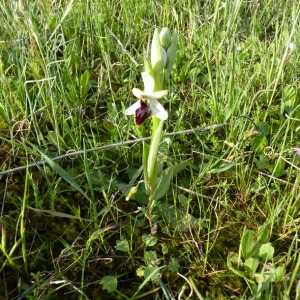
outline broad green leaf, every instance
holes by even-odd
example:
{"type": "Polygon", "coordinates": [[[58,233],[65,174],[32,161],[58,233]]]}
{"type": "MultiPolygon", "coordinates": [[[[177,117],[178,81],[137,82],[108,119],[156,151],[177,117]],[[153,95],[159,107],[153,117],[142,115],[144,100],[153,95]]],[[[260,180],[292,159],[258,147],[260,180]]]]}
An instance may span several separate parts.
{"type": "Polygon", "coordinates": [[[162,253],[165,254],[167,254],[169,251],[169,249],[167,245],[165,244],[161,244],[162,249],[162,253]]]}
{"type": "Polygon", "coordinates": [[[264,149],[268,144],[267,137],[265,135],[259,134],[261,135],[257,135],[251,142],[251,145],[254,149],[257,152],[261,154],[262,154],[264,149]]]}
{"type": "Polygon", "coordinates": [[[284,87],[282,96],[281,103],[280,113],[283,115],[285,111],[289,114],[295,109],[298,104],[297,94],[296,91],[295,87],[291,86],[292,85],[288,85],[284,87]]]}
{"type": "Polygon", "coordinates": [[[233,252],[229,252],[228,257],[227,255],[227,260],[228,260],[233,263],[237,265],[240,265],[241,261],[239,256],[238,254],[233,252]]]}
{"type": "Polygon", "coordinates": [[[246,260],[249,258],[258,258],[259,253],[259,249],[260,245],[254,241],[256,237],[256,235],[254,231],[250,230],[246,230],[243,235],[241,241],[241,246],[240,244],[242,257],[246,260]]]}
{"type": "Polygon", "coordinates": [[[178,270],[180,266],[179,261],[178,263],[178,259],[174,258],[172,258],[170,263],[169,264],[169,270],[174,273],[178,272],[178,270]]]}
{"type": "Polygon", "coordinates": [[[259,265],[259,260],[256,258],[251,258],[253,257],[246,259],[244,263],[244,268],[246,272],[251,276],[249,277],[253,277],[259,265]]]}
{"type": "Polygon", "coordinates": [[[131,180],[130,183],[131,185],[133,181],[134,183],[140,175],[143,170],[143,169],[141,166],[139,169],[132,167],[130,167],[126,169],[126,173],[127,173],[130,180],[131,180]]]}
{"type": "Polygon", "coordinates": [[[88,70],[87,70],[81,75],[80,80],[80,97],[82,101],[86,96],[90,87],[90,74],[88,70]]]}
{"type": "Polygon", "coordinates": [[[153,195],[153,199],[156,201],[160,199],[164,196],[165,196],[169,189],[172,178],[189,165],[192,161],[192,159],[189,159],[182,162],[167,168],[163,171],[161,175],[158,179],[156,187],[153,195]]]}
{"type": "Polygon", "coordinates": [[[149,266],[144,269],[144,278],[149,279],[151,279],[153,281],[157,281],[159,278],[159,269],[155,267],[149,266]]]}
{"type": "Polygon", "coordinates": [[[262,259],[266,262],[267,261],[272,260],[274,253],[274,248],[271,243],[270,244],[269,242],[262,245],[261,246],[259,250],[259,254],[262,259]]]}
{"type": "MultiPolygon", "coordinates": [[[[282,280],[282,279],[285,275],[286,274],[286,270],[284,266],[280,266],[276,268],[275,271],[274,277],[272,281],[274,282],[278,282],[282,280]]],[[[298,299],[300,298],[295,298],[298,299]]]]}
{"type": "Polygon", "coordinates": [[[281,177],[284,173],[286,164],[285,160],[284,160],[280,157],[278,157],[274,164],[268,166],[268,170],[272,173],[273,176],[277,177],[281,177]]]}
{"type": "Polygon", "coordinates": [[[154,263],[152,262],[156,263],[157,257],[157,253],[154,251],[146,251],[144,255],[144,259],[147,265],[151,265],[151,263],[154,263]]]}
{"type": "Polygon", "coordinates": [[[235,105],[229,105],[225,108],[224,113],[224,122],[228,122],[228,121],[232,115],[234,111],[235,107],[235,105]]]}
{"type": "Polygon", "coordinates": [[[257,159],[256,158],[255,163],[258,169],[263,170],[269,166],[270,164],[269,158],[265,155],[259,155],[259,160],[257,159]]]}
{"type": "Polygon", "coordinates": [[[266,123],[265,122],[261,122],[259,125],[260,131],[264,136],[268,136],[269,135],[271,130],[271,126],[270,126],[266,123]]]}
{"type": "Polygon", "coordinates": [[[168,49],[168,48],[170,45],[172,37],[169,28],[165,27],[163,27],[160,32],[159,34],[161,45],[164,49],[168,49]]]}
{"type": "Polygon", "coordinates": [[[121,238],[121,240],[117,240],[116,243],[115,249],[118,250],[126,252],[128,252],[130,249],[128,241],[124,238],[121,238]]]}
{"type": "Polygon", "coordinates": [[[106,276],[101,279],[100,284],[102,284],[102,289],[108,291],[108,293],[110,293],[116,290],[118,282],[116,277],[112,276],[106,276]]]}
{"type": "Polygon", "coordinates": [[[259,242],[263,243],[267,243],[269,241],[270,233],[270,226],[271,228],[270,224],[267,224],[267,223],[263,225],[258,227],[257,234],[257,238],[259,242]]]}
{"type": "Polygon", "coordinates": [[[237,275],[246,279],[247,277],[247,276],[246,272],[243,271],[233,267],[232,262],[228,257],[227,259],[227,265],[228,269],[237,275]]]}
{"type": "Polygon", "coordinates": [[[157,240],[157,237],[153,236],[153,237],[151,236],[150,238],[147,234],[143,234],[142,239],[146,246],[150,247],[154,246],[157,242],[158,238],[157,240]]]}

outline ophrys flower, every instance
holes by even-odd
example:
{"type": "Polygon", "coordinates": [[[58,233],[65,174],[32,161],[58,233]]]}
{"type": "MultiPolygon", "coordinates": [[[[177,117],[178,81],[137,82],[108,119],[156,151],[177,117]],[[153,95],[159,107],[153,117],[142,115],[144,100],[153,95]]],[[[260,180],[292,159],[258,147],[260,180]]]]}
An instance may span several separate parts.
{"type": "Polygon", "coordinates": [[[167,95],[168,91],[164,90],[154,92],[154,84],[155,86],[154,80],[150,74],[146,72],[142,72],[142,77],[144,84],[144,92],[137,88],[133,88],[132,92],[139,100],[129,107],[125,112],[126,115],[130,115],[135,114],[136,120],[136,125],[142,125],[143,123],[151,114],[162,120],[166,120],[168,117],[168,113],[163,107],[157,100],[157,99],[161,98],[166,95],[167,95]]]}

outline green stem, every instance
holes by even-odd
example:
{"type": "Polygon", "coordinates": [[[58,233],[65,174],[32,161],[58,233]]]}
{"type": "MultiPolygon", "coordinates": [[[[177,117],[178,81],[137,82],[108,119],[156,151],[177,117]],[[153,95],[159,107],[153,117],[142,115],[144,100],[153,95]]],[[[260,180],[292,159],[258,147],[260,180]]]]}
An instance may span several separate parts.
{"type": "Polygon", "coordinates": [[[153,123],[153,129],[148,158],[147,169],[148,179],[152,185],[153,189],[155,189],[157,176],[157,156],[159,145],[161,140],[161,136],[164,122],[163,120],[160,120],[155,117],[154,116],[153,123]],[[158,124],[156,123],[158,120],[158,124]]]}
{"type": "Polygon", "coordinates": [[[149,188],[148,168],[148,164],[149,150],[149,144],[144,141],[143,142],[143,162],[144,176],[146,191],[149,196],[151,188],[150,186],[149,188]]]}
{"type": "Polygon", "coordinates": [[[156,118],[158,117],[153,116],[152,132],[152,139],[151,139],[152,141],[154,137],[160,122],[160,119],[156,118]]]}
{"type": "Polygon", "coordinates": [[[286,299],[289,299],[290,293],[292,288],[295,283],[295,279],[300,266],[300,254],[298,254],[298,256],[295,268],[294,269],[290,278],[290,282],[288,288],[286,292],[286,297],[287,295],[286,299]]]}

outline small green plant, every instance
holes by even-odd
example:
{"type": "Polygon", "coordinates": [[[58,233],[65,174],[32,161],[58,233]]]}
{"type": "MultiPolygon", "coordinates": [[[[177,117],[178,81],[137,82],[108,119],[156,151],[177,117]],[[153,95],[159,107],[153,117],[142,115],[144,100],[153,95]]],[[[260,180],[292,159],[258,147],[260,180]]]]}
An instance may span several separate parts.
{"type": "Polygon", "coordinates": [[[239,249],[239,253],[229,253],[227,260],[227,265],[230,270],[237,275],[243,277],[251,291],[252,295],[256,298],[261,296],[264,291],[269,291],[271,283],[279,283],[284,277],[286,272],[286,268],[275,261],[274,257],[275,249],[269,241],[270,235],[270,226],[266,224],[259,227],[257,231],[245,229],[242,236],[239,249]]]}
{"type": "Polygon", "coordinates": [[[150,146],[145,140],[143,143],[143,164],[144,180],[139,182],[136,186],[132,187],[127,196],[127,201],[136,193],[138,186],[142,181],[145,185],[146,193],[148,197],[148,210],[145,214],[149,221],[151,229],[155,218],[152,213],[157,201],[167,194],[170,185],[171,179],[179,172],[189,165],[192,160],[187,160],[174,165],[163,170],[164,159],[159,158],[159,148],[162,147],[162,138],[164,121],[168,118],[168,114],[162,105],[158,100],[168,94],[167,86],[171,71],[176,58],[177,44],[177,33],[172,37],[168,28],[164,28],[160,31],[156,29],[153,36],[151,47],[151,58],[150,62],[146,56],[144,59],[144,66],[145,72],[141,72],[144,84],[144,91],[135,88],[131,91],[139,99],[125,111],[125,115],[135,115],[135,120],[140,137],[143,137],[143,130],[139,127],[152,115],[152,129],[150,146]]]}

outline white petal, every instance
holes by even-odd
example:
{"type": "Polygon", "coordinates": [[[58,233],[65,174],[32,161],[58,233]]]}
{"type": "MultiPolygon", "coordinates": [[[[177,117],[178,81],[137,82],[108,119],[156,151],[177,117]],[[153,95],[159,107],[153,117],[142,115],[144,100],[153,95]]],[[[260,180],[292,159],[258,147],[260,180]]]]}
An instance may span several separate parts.
{"type": "Polygon", "coordinates": [[[135,111],[141,106],[140,104],[140,100],[139,100],[136,102],[127,109],[126,108],[125,115],[130,115],[135,114],[135,111]]]}
{"type": "Polygon", "coordinates": [[[132,92],[134,95],[136,97],[140,99],[142,95],[143,97],[144,93],[144,91],[143,93],[140,89],[134,88],[133,87],[132,92]]]}
{"type": "Polygon", "coordinates": [[[141,74],[143,79],[144,85],[144,90],[145,94],[149,94],[153,92],[155,83],[154,80],[150,74],[146,72],[142,72],[141,74]]]}
{"type": "Polygon", "coordinates": [[[143,95],[147,97],[150,99],[158,99],[163,97],[168,94],[168,90],[160,90],[162,91],[152,92],[152,93],[148,95],[147,94],[143,95]]]}
{"type": "Polygon", "coordinates": [[[150,108],[152,112],[152,114],[156,116],[158,118],[162,120],[166,120],[168,118],[168,114],[167,112],[161,104],[156,100],[151,100],[150,103],[150,108]]]}

